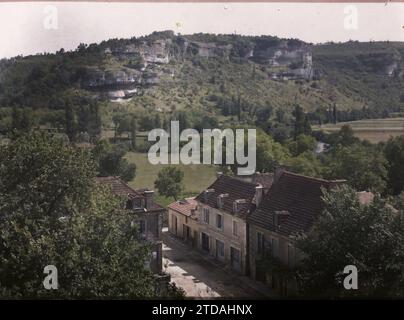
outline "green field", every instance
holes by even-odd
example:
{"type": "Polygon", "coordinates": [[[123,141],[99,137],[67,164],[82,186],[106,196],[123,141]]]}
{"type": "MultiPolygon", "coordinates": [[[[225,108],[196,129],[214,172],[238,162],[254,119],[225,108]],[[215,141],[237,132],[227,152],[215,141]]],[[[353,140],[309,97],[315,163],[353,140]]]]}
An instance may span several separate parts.
{"type": "Polygon", "coordinates": [[[392,136],[404,135],[404,118],[399,118],[374,119],[368,120],[362,120],[347,122],[342,122],[335,124],[328,124],[320,126],[313,126],[313,130],[322,130],[329,133],[339,131],[343,125],[349,125],[354,130],[355,136],[361,139],[371,141],[369,142],[376,143],[386,141],[392,136]]]}
{"type": "MultiPolygon", "coordinates": [[[[175,166],[180,168],[184,173],[184,188],[185,192],[182,196],[191,196],[197,194],[207,187],[215,180],[218,167],[211,165],[186,165],[180,164],[175,166]]],[[[154,165],[150,164],[147,157],[147,153],[129,152],[126,157],[130,163],[135,163],[137,167],[135,179],[129,182],[129,185],[135,188],[147,188],[154,189],[154,181],[156,180],[158,173],[165,165],[154,165]]],[[[173,201],[173,199],[166,199],[157,194],[157,201],[164,206],[173,201]]]]}

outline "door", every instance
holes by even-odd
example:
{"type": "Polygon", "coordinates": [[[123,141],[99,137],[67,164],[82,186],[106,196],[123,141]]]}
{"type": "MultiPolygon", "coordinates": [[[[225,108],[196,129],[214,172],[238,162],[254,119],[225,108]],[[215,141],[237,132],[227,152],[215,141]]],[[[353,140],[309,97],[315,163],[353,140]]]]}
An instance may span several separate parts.
{"type": "Polygon", "coordinates": [[[231,263],[231,267],[235,270],[240,271],[240,252],[238,249],[231,247],[230,254],[231,263]]]}
{"type": "Polygon", "coordinates": [[[201,236],[202,238],[202,249],[209,252],[209,236],[206,234],[202,232],[201,236]]]}
{"type": "Polygon", "coordinates": [[[222,241],[218,240],[216,240],[216,257],[218,260],[223,262],[225,258],[225,254],[224,243],[222,241]]]}
{"type": "Polygon", "coordinates": [[[173,221],[172,221],[174,233],[177,237],[177,218],[174,214],[173,216],[173,221]]]}
{"type": "Polygon", "coordinates": [[[191,232],[190,227],[184,224],[183,225],[183,238],[185,241],[189,241],[191,237],[191,232]]]}

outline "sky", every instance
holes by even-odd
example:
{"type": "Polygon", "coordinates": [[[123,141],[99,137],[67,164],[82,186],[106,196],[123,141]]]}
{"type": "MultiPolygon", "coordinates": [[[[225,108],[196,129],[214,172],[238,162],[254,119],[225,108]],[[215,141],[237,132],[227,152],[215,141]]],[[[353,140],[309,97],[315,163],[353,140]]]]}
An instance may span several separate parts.
{"type": "Polygon", "coordinates": [[[0,58],[47,52],[54,52],[59,49],[72,50],[82,43],[95,43],[112,38],[126,38],[148,34],[154,31],[171,30],[185,35],[198,32],[215,33],[235,33],[245,35],[272,35],[280,37],[295,38],[314,43],[333,41],[337,42],[351,40],[368,41],[375,40],[404,41],[404,3],[382,3],[354,4],[355,8],[349,7],[353,4],[307,3],[108,3],[85,3],[38,2],[34,3],[0,3],[0,58]],[[356,18],[352,18],[353,9],[356,14],[356,18]]]}

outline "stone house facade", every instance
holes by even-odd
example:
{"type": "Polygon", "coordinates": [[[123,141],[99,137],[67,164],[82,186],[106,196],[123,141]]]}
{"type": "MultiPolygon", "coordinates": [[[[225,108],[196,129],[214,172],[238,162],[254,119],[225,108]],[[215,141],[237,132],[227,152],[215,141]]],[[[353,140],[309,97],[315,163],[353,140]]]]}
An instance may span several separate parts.
{"type": "Polygon", "coordinates": [[[197,205],[197,201],[193,198],[187,198],[171,203],[168,207],[168,231],[173,235],[192,245],[192,246],[197,247],[199,230],[199,226],[196,211],[197,205]]]}
{"type": "Polygon", "coordinates": [[[255,210],[263,195],[263,189],[261,185],[244,181],[236,178],[223,175],[219,175],[215,182],[194,199],[197,201],[196,214],[198,225],[196,246],[203,252],[221,262],[224,266],[241,274],[248,274],[248,256],[247,252],[248,248],[247,241],[248,241],[246,220],[248,215],[255,210]]]}

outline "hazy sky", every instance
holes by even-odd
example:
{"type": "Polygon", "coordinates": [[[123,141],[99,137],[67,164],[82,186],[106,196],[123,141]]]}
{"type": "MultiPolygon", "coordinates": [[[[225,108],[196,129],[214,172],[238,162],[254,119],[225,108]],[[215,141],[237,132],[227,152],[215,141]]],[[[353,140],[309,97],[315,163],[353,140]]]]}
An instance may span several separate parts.
{"type": "Polygon", "coordinates": [[[185,34],[198,32],[221,33],[233,33],[251,35],[275,35],[281,37],[294,37],[310,42],[316,42],[358,40],[362,41],[379,40],[404,41],[404,3],[357,4],[358,20],[358,28],[347,30],[343,25],[347,15],[343,10],[348,4],[323,4],[309,3],[305,4],[265,3],[159,3],[56,3],[0,3],[0,57],[8,57],[21,54],[25,55],[40,52],[54,52],[62,47],[67,50],[75,48],[80,42],[89,43],[98,42],[111,38],[122,38],[148,34],[157,30],[172,30],[185,34]],[[57,10],[57,29],[46,29],[43,22],[48,15],[45,8],[52,4],[57,10]]]}

